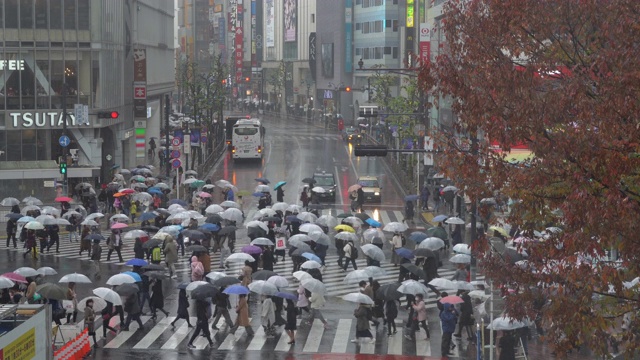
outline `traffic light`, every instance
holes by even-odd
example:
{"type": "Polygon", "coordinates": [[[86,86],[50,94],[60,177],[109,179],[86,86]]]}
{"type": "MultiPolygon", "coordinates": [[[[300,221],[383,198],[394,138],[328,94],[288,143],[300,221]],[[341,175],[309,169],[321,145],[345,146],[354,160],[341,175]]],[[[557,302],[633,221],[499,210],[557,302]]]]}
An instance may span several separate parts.
{"type": "Polygon", "coordinates": [[[340,87],[339,86],[338,91],[351,92],[351,87],[347,86],[348,87],[340,87]]]}
{"type": "Polygon", "coordinates": [[[250,82],[250,77],[245,77],[245,82],[250,82]]]}
{"type": "Polygon", "coordinates": [[[354,155],[358,157],[364,157],[368,156],[383,157],[387,155],[387,147],[379,145],[356,145],[354,151],[354,155]]]}
{"type": "Polygon", "coordinates": [[[60,163],[59,166],[59,170],[60,174],[64,174],[63,175],[67,173],[67,165],[66,160],[65,162],[63,158],[60,163]]]}
{"type": "Polygon", "coordinates": [[[222,79],[222,84],[225,85],[226,85],[226,79],[222,79]]]}
{"type": "Polygon", "coordinates": [[[351,87],[346,87],[345,90],[347,92],[351,92],[351,87]]]}
{"type": "Polygon", "coordinates": [[[97,113],[98,118],[101,119],[116,119],[119,117],[119,113],[116,111],[101,111],[97,113]]]}

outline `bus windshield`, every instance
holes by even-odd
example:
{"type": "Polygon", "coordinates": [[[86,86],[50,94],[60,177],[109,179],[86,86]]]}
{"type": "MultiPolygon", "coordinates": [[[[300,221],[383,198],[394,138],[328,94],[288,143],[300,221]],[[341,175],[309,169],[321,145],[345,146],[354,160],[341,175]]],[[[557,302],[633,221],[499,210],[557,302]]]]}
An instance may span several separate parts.
{"type": "Polygon", "coordinates": [[[253,135],[257,134],[258,130],[258,128],[248,127],[238,127],[234,129],[234,133],[237,135],[253,135]]]}

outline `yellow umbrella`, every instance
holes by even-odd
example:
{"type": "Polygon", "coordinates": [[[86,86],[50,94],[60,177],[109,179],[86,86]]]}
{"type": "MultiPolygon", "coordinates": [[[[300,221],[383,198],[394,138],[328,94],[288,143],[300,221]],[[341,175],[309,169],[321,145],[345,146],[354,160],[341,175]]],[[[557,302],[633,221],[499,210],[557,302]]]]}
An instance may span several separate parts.
{"type": "Polygon", "coordinates": [[[345,224],[343,224],[336,226],[334,229],[337,231],[344,231],[352,233],[354,233],[356,232],[354,228],[350,226],[345,224]]]}
{"type": "Polygon", "coordinates": [[[509,237],[509,235],[507,231],[504,228],[496,226],[492,226],[487,230],[491,231],[495,231],[499,233],[505,237],[509,237]]]}

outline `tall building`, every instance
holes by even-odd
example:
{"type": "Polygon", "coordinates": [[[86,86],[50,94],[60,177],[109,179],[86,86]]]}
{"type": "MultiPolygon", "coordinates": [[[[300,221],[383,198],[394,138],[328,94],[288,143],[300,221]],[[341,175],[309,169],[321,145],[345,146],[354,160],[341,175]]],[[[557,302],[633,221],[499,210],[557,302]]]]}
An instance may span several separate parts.
{"type": "Polygon", "coordinates": [[[62,179],[58,163],[67,158],[69,185],[82,181],[109,182],[113,166],[132,167],[147,162],[145,146],[151,136],[159,137],[163,95],[171,92],[174,86],[173,0],[43,0],[27,1],[7,0],[0,3],[0,75],[2,79],[0,86],[0,196],[18,196],[29,194],[47,199],[55,195],[53,185],[62,179]],[[68,110],[67,131],[63,134],[62,108],[65,102],[68,110]],[[97,112],[114,111],[119,113],[118,118],[98,118],[97,112]],[[77,119],[74,112],[75,105],[87,105],[78,114],[77,119]]]}

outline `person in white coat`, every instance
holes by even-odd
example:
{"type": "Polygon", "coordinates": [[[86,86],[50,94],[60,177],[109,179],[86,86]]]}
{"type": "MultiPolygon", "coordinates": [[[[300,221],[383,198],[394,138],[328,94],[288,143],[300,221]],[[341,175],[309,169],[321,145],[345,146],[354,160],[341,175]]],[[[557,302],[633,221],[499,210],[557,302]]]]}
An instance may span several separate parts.
{"type": "Polygon", "coordinates": [[[321,321],[324,325],[325,329],[330,328],[328,323],[323,316],[320,309],[324,307],[326,301],[323,294],[316,292],[312,293],[309,299],[311,310],[311,314],[313,319],[317,319],[321,321]]]}
{"type": "Polygon", "coordinates": [[[265,297],[262,303],[261,316],[261,322],[264,329],[265,334],[269,337],[273,337],[275,329],[274,327],[275,319],[275,307],[270,295],[265,297]]]}

